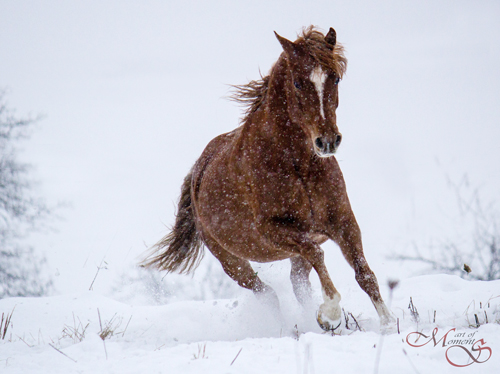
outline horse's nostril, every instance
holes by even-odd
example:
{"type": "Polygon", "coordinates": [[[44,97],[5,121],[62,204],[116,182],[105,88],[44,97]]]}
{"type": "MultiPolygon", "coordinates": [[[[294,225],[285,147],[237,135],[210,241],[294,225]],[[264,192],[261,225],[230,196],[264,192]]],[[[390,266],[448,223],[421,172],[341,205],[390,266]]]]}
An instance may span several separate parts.
{"type": "Polygon", "coordinates": [[[342,140],[342,136],[343,135],[340,134],[336,135],[335,146],[337,148],[340,144],[342,140]]]}
{"type": "Polygon", "coordinates": [[[323,142],[322,142],[321,138],[317,137],[319,138],[316,138],[315,143],[318,148],[322,150],[324,146],[323,142]]]}

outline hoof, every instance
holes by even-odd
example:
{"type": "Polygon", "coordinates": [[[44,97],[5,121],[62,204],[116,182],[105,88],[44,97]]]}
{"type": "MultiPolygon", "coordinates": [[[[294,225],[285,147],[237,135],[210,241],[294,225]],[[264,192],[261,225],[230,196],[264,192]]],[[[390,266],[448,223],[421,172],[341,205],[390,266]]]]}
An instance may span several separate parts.
{"type": "Polygon", "coordinates": [[[384,335],[388,335],[396,333],[397,331],[396,319],[390,315],[380,319],[380,332],[384,335]]]}
{"type": "Polygon", "coordinates": [[[396,320],[392,315],[388,315],[380,318],[380,321],[381,325],[392,325],[396,324],[396,320]]]}
{"type": "Polygon", "coordinates": [[[264,304],[265,304],[273,308],[278,310],[280,309],[280,305],[279,300],[276,293],[275,292],[271,287],[267,286],[258,292],[254,292],[255,295],[258,300],[264,304]]]}
{"type": "Polygon", "coordinates": [[[327,317],[319,310],[316,317],[319,325],[324,331],[330,331],[328,332],[334,331],[340,327],[341,323],[341,319],[335,320],[331,320],[327,317]]]}
{"type": "Polygon", "coordinates": [[[397,331],[397,326],[394,324],[381,324],[380,327],[380,333],[383,335],[391,335],[396,333],[397,331]]]}

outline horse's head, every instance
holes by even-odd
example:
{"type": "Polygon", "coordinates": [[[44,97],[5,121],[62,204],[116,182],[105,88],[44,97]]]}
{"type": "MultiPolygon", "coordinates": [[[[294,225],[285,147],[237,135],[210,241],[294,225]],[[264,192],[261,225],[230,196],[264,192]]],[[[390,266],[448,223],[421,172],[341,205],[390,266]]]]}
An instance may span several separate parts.
{"type": "Polygon", "coordinates": [[[342,136],[338,129],[336,121],[336,110],[339,104],[338,91],[338,84],[345,70],[346,60],[343,55],[341,46],[336,47],[336,33],[332,27],[326,36],[314,30],[305,31],[303,36],[293,42],[275,34],[283,48],[286,61],[286,72],[284,79],[284,88],[286,99],[288,115],[291,121],[302,128],[310,140],[315,153],[320,157],[331,157],[341,144],[342,136]]]}

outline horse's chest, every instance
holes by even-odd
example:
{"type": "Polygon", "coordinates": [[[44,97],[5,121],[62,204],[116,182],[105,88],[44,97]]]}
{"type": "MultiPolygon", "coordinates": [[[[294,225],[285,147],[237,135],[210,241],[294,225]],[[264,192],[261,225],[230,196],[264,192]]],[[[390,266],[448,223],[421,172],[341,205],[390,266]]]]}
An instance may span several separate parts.
{"type": "Polygon", "coordinates": [[[329,225],[331,220],[332,215],[336,215],[346,198],[345,185],[340,169],[334,163],[332,167],[317,173],[310,174],[308,178],[304,179],[304,188],[308,198],[311,215],[312,224],[315,231],[322,231],[324,227],[329,225]]]}
{"type": "Polygon", "coordinates": [[[328,207],[329,205],[328,191],[324,187],[320,186],[316,183],[309,182],[311,183],[306,184],[305,193],[307,194],[311,219],[314,226],[320,225],[326,221],[328,207]]]}

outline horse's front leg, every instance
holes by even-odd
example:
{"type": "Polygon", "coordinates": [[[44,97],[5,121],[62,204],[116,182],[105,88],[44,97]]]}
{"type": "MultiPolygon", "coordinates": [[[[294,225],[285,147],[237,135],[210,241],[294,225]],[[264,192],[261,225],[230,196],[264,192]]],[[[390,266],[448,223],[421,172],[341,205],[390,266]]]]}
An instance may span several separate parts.
{"type": "Polygon", "coordinates": [[[342,214],[343,219],[334,226],[334,230],[332,234],[332,238],[339,246],[345,258],[349,264],[355,271],[355,277],[359,285],[369,296],[379,316],[382,325],[387,325],[395,320],[391,315],[381,296],[377,279],[374,273],[370,268],[364,256],[361,238],[361,232],[353,214],[350,211],[350,214],[342,214]]]}
{"type": "Polygon", "coordinates": [[[322,288],[324,303],[320,305],[317,317],[319,325],[325,330],[332,330],[340,326],[341,310],[339,303],[341,298],[340,294],[335,287],[328,273],[324,260],[324,254],[319,245],[307,237],[307,235],[291,227],[281,227],[277,230],[275,226],[273,230],[265,231],[268,233],[273,231],[274,235],[268,236],[268,240],[272,240],[278,248],[300,256],[292,260],[292,270],[291,277],[295,292],[300,302],[303,295],[301,295],[302,287],[310,287],[308,276],[311,268],[314,268],[318,275],[322,288]]]}

